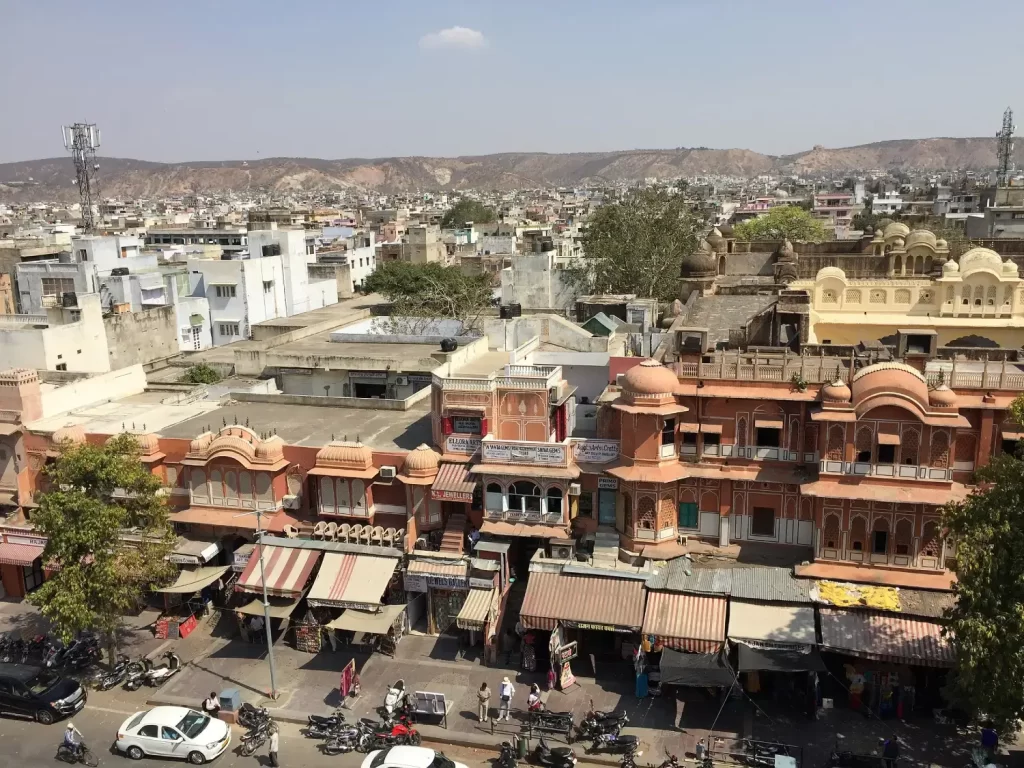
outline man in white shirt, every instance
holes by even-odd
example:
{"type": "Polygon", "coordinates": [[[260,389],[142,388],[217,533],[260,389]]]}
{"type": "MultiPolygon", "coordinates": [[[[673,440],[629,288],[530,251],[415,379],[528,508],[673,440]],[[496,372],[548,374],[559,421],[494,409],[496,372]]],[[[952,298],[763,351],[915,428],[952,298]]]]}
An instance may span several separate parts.
{"type": "Polygon", "coordinates": [[[511,700],[516,690],[506,675],[503,680],[499,688],[499,696],[500,704],[498,721],[504,717],[506,721],[510,720],[510,708],[511,700]]]}

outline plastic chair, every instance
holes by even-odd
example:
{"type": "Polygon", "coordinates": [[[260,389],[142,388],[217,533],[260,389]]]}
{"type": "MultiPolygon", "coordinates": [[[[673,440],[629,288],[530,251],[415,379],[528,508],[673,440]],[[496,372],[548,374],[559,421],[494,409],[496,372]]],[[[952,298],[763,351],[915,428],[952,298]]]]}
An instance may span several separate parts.
{"type": "Polygon", "coordinates": [[[393,546],[395,535],[397,533],[396,529],[392,528],[386,528],[383,533],[382,544],[389,547],[393,546]]]}
{"type": "Polygon", "coordinates": [[[297,538],[299,534],[299,530],[295,527],[287,523],[283,528],[283,532],[287,538],[297,538]]]}
{"type": "Polygon", "coordinates": [[[395,538],[394,546],[404,551],[405,550],[406,530],[400,530],[395,538]]]}
{"type": "Polygon", "coordinates": [[[313,529],[312,536],[315,539],[322,539],[324,536],[326,527],[326,523],[322,521],[316,523],[313,529]]]}
{"type": "Polygon", "coordinates": [[[383,543],[384,529],[380,526],[375,526],[371,532],[371,540],[373,544],[381,546],[383,543]]]}
{"type": "Polygon", "coordinates": [[[338,528],[337,523],[332,521],[327,526],[325,532],[325,539],[329,541],[334,541],[336,538],[337,530],[338,528]]]}
{"type": "Polygon", "coordinates": [[[350,530],[350,525],[347,523],[343,523],[338,527],[337,540],[346,542],[349,540],[350,530]]]}
{"type": "Polygon", "coordinates": [[[364,525],[360,533],[360,543],[368,545],[370,544],[372,529],[371,525],[364,525]]]}
{"type": "Polygon", "coordinates": [[[362,530],[363,526],[360,524],[353,524],[350,529],[349,533],[349,537],[348,541],[351,543],[358,543],[362,530]]]}

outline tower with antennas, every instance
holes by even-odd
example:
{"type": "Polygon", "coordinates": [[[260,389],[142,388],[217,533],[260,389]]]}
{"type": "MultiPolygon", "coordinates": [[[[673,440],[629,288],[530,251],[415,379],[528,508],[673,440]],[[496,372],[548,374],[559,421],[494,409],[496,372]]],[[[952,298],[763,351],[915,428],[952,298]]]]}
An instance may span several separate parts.
{"type": "Polygon", "coordinates": [[[998,166],[997,177],[997,186],[1009,186],[1011,175],[1015,170],[1012,158],[1014,146],[1013,139],[1015,128],[1012,108],[1008,107],[1004,112],[1001,130],[996,134],[997,142],[997,162],[998,166]]]}
{"type": "Polygon", "coordinates": [[[71,152],[74,163],[82,210],[82,225],[84,230],[90,233],[94,231],[95,223],[93,208],[93,198],[98,196],[96,181],[96,174],[100,167],[96,160],[96,150],[100,145],[100,132],[95,124],[76,123],[68,126],[62,126],[62,135],[65,149],[71,152]]]}

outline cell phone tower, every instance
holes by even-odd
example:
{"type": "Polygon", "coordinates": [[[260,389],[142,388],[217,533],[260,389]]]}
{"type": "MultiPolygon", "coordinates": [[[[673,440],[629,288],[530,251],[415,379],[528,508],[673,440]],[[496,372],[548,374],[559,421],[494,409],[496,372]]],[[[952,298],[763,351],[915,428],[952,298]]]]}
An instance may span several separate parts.
{"type": "Polygon", "coordinates": [[[1012,157],[1014,146],[1013,139],[1016,126],[1013,123],[1013,110],[1008,107],[1004,112],[1001,130],[996,134],[997,142],[997,151],[998,171],[997,184],[1001,186],[1008,186],[1012,174],[1015,170],[1012,157]]]}
{"type": "Polygon", "coordinates": [[[76,181],[79,189],[82,212],[82,227],[87,232],[93,232],[95,224],[93,206],[93,197],[98,195],[96,173],[100,167],[96,160],[96,150],[100,145],[100,132],[95,124],[76,123],[69,126],[62,126],[62,135],[65,148],[71,152],[76,172],[76,181]]]}

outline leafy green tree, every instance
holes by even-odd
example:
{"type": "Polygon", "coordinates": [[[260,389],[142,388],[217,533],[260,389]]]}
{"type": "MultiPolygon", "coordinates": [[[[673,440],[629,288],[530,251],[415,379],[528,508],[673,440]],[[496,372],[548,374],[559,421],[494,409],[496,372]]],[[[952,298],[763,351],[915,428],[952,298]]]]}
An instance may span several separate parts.
{"type": "Polygon", "coordinates": [[[787,239],[794,242],[820,242],[827,239],[827,231],[824,223],[798,207],[789,205],[772,207],[766,215],[739,223],[734,228],[734,234],[737,240],[754,241],[773,241],[787,239]]]}
{"type": "MultiPolygon", "coordinates": [[[[990,718],[1005,740],[1017,731],[1024,714],[1024,656],[1021,652],[1021,639],[1024,635],[1024,462],[1019,455],[1002,454],[976,473],[981,487],[962,502],[950,504],[944,510],[943,522],[948,536],[956,541],[956,581],[954,585],[955,605],[947,611],[948,630],[957,655],[952,688],[960,703],[970,712],[990,718]]],[[[1019,422],[1024,415],[1024,398],[1018,397],[1010,411],[1019,422]]]]}
{"type": "Polygon", "coordinates": [[[191,366],[185,371],[181,378],[182,383],[203,384],[211,384],[219,382],[222,377],[213,367],[205,363],[201,363],[191,366]]]}
{"type": "Polygon", "coordinates": [[[683,191],[673,193],[660,188],[631,189],[616,202],[599,207],[588,222],[581,238],[583,256],[565,270],[565,276],[580,293],[623,293],[664,300],[674,299],[677,295],[681,261],[697,249],[705,225],[704,218],[684,196],[683,191]]]}
{"type": "Polygon", "coordinates": [[[465,222],[484,223],[493,222],[496,216],[494,210],[480,202],[469,198],[461,198],[455,205],[446,212],[441,222],[442,228],[452,228],[461,227],[465,222]]]}
{"type": "Polygon", "coordinates": [[[871,233],[878,229],[878,223],[881,217],[867,209],[853,215],[851,224],[853,229],[871,233]]]}
{"type": "Polygon", "coordinates": [[[57,460],[44,470],[48,488],[40,494],[39,507],[32,515],[33,524],[48,539],[42,559],[58,568],[28,599],[52,622],[54,630],[66,642],[81,630],[104,632],[114,650],[123,615],[136,607],[146,590],[170,577],[175,567],[166,561],[174,541],[159,480],[139,460],[138,442],[131,434],[120,434],[102,446],[62,444],[57,460]],[[121,533],[131,528],[131,541],[122,540],[121,533]]]}
{"type": "Polygon", "coordinates": [[[460,320],[466,328],[475,328],[483,311],[491,306],[492,290],[491,278],[486,275],[464,275],[458,266],[445,266],[438,263],[414,263],[399,261],[383,262],[365,281],[364,290],[381,294],[392,303],[392,317],[447,318],[460,320]]]}

